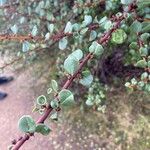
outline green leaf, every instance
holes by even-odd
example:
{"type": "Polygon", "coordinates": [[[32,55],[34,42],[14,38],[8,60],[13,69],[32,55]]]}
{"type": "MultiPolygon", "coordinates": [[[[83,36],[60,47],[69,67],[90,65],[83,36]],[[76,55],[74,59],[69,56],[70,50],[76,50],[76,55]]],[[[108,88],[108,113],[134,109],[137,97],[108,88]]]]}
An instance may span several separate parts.
{"type": "Polygon", "coordinates": [[[137,2],[137,6],[141,9],[143,9],[150,6],[150,1],[148,0],[138,0],[137,2]]]}
{"type": "Polygon", "coordinates": [[[50,32],[46,33],[45,38],[45,40],[49,40],[50,38],[50,33],[48,33],[50,32]]]}
{"type": "Polygon", "coordinates": [[[126,40],[127,36],[125,32],[123,31],[125,30],[119,29],[118,29],[112,33],[112,39],[111,37],[112,42],[116,43],[117,44],[121,44],[126,40]]]}
{"type": "Polygon", "coordinates": [[[23,24],[26,20],[26,18],[25,17],[21,17],[20,20],[20,24],[23,24]]]}
{"type": "Polygon", "coordinates": [[[51,131],[51,130],[47,125],[40,123],[42,124],[37,124],[35,132],[40,133],[43,135],[48,135],[51,131]]]}
{"type": "Polygon", "coordinates": [[[145,90],[149,92],[150,92],[150,84],[146,84],[145,86],[145,90]]]}
{"type": "Polygon", "coordinates": [[[67,22],[64,32],[65,33],[71,33],[72,31],[72,27],[73,27],[70,21],[68,22],[67,22]]]}
{"type": "Polygon", "coordinates": [[[45,15],[45,10],[44,9],[40,9],[39,13],[40,17],[46,16],[45,15]]]}
{"type": "Polygon", "coordinates": [[[140,36],[143,41],[146,42],[150,36],[150,33],[144,33],[140,36]]]}
{"type": "Polygon", "coordinates": [[[60,40],[59,41],[59,49],[63,50],[67,47],[68,41],[65,37],[60,40]]]}
{"type": "Polygon", "coordinates": [[[139,60],[136,64],[137,67],[145,68],[147,65],[147,64],[146,60],[139,60]]]}
{"type": "Polygon", "coordinates": [[[99,22],[100,25],[104,25],[108,18],[106,16],[102,18],[101,18],[99,22]]]}
{"type": "Polygon", "coordinates": [[[73,24],[73,30],[75,31],[79,31],[80,29],[80,25],[78,23],[74,23],[76,24],[73,24]]]}
{"type": "Polygon", "coordinates": [[[121,3],[127,5],[131,4],[134,0],[121,0],[121,3]]]}
{"type": "Polygon", "coordinates": [[[79,62],[74,56],[70,56],[65,60],[64,64],[64,68],[66,71],[67,72],[72,75],[78,70],[79,66],[79,62]]]}
{"type": "Polygon", "coordinates": [[[103,113],[105,113],[106,107],[106,105],[101,106],[101,105],[96,109],[99,111],[103,113]]]}
{"type": "Polygon", "coordinates": [[[88,15],[85,15],[84,18],[83,24],[86,26],[90,24],[92,21],[92,16],[88,15]]]}
{"type": "Polygon", "coordinates": [[[83,78],[79,80],[81,81],[78,81],[81,83],[79,84],[85,85],[83,86],[89,87],[93,81],[93,77],[90,72],[91,71],[85,70],[87,71],[83,71],[82,74],[83,78]]]}
{"type": "Polygon", "coordinates": [[[65,89],[61,91],[60,92],[58,95],[60,102],[61,105],[64,106],[69,106],[75,103],[74,101],[74,97],[71,91],[65,89]]]}
{"type": "Polygon", "coordinates": [[[108,21],[105,21],[104,28],[106,31],[110,30],[113,26],[112,22],[110,20],[106,20],[108,21]]]}
{"type": "Polygon", "coordinates": [[[93,41],[97,36],[97,32],[93,30],[92,30],[90,34],[90,36],[89,41],[93,41]]]}
{"type": "Polygon", "coordinates": [[[103,47],[101,47],[103,46],[98,43],[94,41],[90,47],[89,48],[89,52],[93,53],[98,56],[100,56],[104,51],[103,47]]]}
{"type": "Polygon", "coordinates": [[[33,28],[31,33],[33,37],[37,35],[38,31],[36,24],[33,28]]]}
{"type": "Polygon", "coordinates": [[[50,102],[52,103],[50,103],[52,108],[54,109],[58,108],[59,104],[57,100],[58,99],[55,99],[50,102]]]}
{"type": "Polygon", "coordinates": [[[86,101],[86,105],[89,106],[93,106],[94,104],[92,100],[91,99],[87,99],[86,101]]]}
{"type": "Polygon", "coordinates": [[[150,69],[150,59],[148,62],[148,66],[150,69]]]}
{"type": "Polygon", "coordinates": [[[77,60],[81,60],[83,56],[83,54],[82,50],[78,49],[76,50],[68,56],[75,57],[77,60]]]}
{"type": "Polygon", "coordinates": [[[145,26],[142,30],[142,32],[150,32],[150,24],[149,24],[145,26]]]}
{"type": "Polygon", "coordinates": [[[30,43],[28,41],[24,41],[22,45],[22,51],[25,52],[29,51],[30,47],[30,43]]]}
{"type": "Polygon", "coordinates": [[[138,21],[137,20],[133,22],[130,27],[131,32],[133,32],[137,33],[141,31],[142,29],[142,24],[138,21]]]}
{"type": "Polygon", "coordinates": [[[10,28],[13,33],[16,34],[17,34],[18,30],[18,26],[16,24],[10,28]]]}
{"type": "Polygon", "coordinates": [[[139,49],[141,56],[147,56],[148,54],[148,49],[144,47],[142,47],[139,49]]]}
{"type": "Polygon", "coordinates": [[[53,20],[53,15],[51,13],[47,12],[46,15],[46,19],[50,21],[53,20]]]}
{"type": "Polygon", "coordinates": [[[54,80],[52,80],[51,83],[52,88],[56,93],[58,90],[58,85],[56,81],[54,80]]]}
{"type": "Polygon", "coordinates": [[[45,96],[43,95],[42,95],[38,97],[37,100],[37,104],[40,105],[45,105],[47,102],[47,100],[45,96]]]}
{"type": "Polygon", "coordinates": [[[51,94],[52,92],[52,88],[48,88],[47,90],[47,94],[51,94]]]}
{"type": "Polygon", "coordinates": [[[80,31],[81,36],[82,35],[84,34],[88,31],[88,27],[84,28],[80,31]]]}
{"type": "Polygon", "coordinates": [[[54,24],[48,24],[47,27],[51,34],[52,32],[53,34],[54,28],[54,24]]]}
{"type": "Polygon", "coordinates": [[[43,115],[44,113],[44,109],[42,108],[41,107],[38,111],[39,114],[43,115]]]}
{"type": "Polygon", "coordinates": [[[40,1],[38,6],[41,8],[44,8],[44,4],[45,6],[44,1],[40,1]]]}
{"type": "Polygon", "coordinates": [[[135,50],[139,48],[138,43],[137,42],[133,42],[129,45],[130,49],[135,49],[135,50]]]}
{"type": "Polygon", "coordinates": [[[46,1],[44,9],[45,8],[46,9],[50,8],[50,1],[46,1]]]}
{"type": "Polygon", "coordinates": [[[125,85],[125,87],[130,87],[131,85],[131,83],[130,82],[126,82],[125,85]]]}
{"type": "Polygon", "coordinates": [[[36,128],[36,124],[34,120],[33,120],[31,116],[27,115],[25,115],[21,117],[18,122],[18,126],[21,131],[27,133],[34,133],[36,128]]]}
{"type": "Polygon", "coordinates": [[[131,79],[131,84],[134,85],[138,84],[137,83],[137,80],[134,78],[131,79]]]}
{"type": "Polygon", "coordinates": [[[145,83],[143,81],[139,81],[141,82],[138,82],[138,86],[142,88],[143,86],[144,88],[145,83]]]}
{"type": "Polygon", "coordinates": [[[149,73],[145,72],[141,74],[141,80],[143,80],[147,78],[148,78],[148,74],[149,73]]]}

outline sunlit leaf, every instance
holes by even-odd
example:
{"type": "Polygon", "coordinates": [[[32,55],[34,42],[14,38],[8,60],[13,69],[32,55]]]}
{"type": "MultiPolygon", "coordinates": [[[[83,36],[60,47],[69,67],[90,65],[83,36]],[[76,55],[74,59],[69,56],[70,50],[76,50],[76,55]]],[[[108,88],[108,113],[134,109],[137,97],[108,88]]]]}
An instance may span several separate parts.
{"type": "Polygon", "coordinates": [[[31,36],[36,36],[38,32],[37,26],[35,25],[32,30],[31,34],[33,35],[31,36]]]}
{"type": "Polygon", "coordinates": [[[66,71],[67,72],[72,75],[76,72],[79,67],[79,61],[74,57],[71,56],[67,58],[64,63],[64,68],[66,71]]]}
{"type": "Polygon", "coordinates": [[[16,34],[17,34],[18,30],[18,26],[16,24],[10,28],[13,33],[16,34]]]}
{"type": "Polygon", "coordinates": [[[58,89],[58,85],[56,81],[54,80],[52,80],[51,83],[52,88],[56,93],[58,89]]]}
{"type": "Polygon", "coordinates": [[[18,126],[21,131],[27,133],[34,133],[36,128],[36,124],[34,120],[33,120],[31,116],[27,115],[25,115],[21,117],[18,122],[18,126]]]}
{"type": "Polygon", "coordinates": [[[59,49],[63,50],[67,47],[68,41],[65,37],[63,38],[59,41],[59,49]]]}
{"type": "Polygon", "coordinates": [[[128,35],[124,32],[125,31],[121,29],[117,29],[116,31],[112,33],[112,39],[111,37],[112,42],[116,43],[117,44],[121,44],[126,40],[127,36],[128,35]]]}
{"type": "Polygon", "coordinates": [[[72,31],[72,25],[70,21],[68,22],[67,22],[64,32],[65,33],[71,33],[72,31]]]}
{"type": "Polygon", "coordinates": [[[35,132],[40,133],[43,135],[48,135],[51,131],[51,130],[47,125],[40,123],[42,124],[38,124],[37,123],[35,132]]]}
{"type": "Polygon", "coordinates": [[[24,41],[22,45],[22,51],[25,52],[29,51],[30,47],[30,43],[28,41],[24,41]]]}
{"type": "Polygon", "coordinates": [[[69,106],[73,104],[75,104],[74,99],[74,97],[71,91],[65,89],[61,91],[58,95],[60,102],[61,105],[64,106],[69,106]]]}
{"type": "Polygon", "coordinates": [[[47,102],[47,100],[45,96],[43,95],[42,95],[38,97],[37,100],[37,104],[40,105],[45,105],[47,102]]]}

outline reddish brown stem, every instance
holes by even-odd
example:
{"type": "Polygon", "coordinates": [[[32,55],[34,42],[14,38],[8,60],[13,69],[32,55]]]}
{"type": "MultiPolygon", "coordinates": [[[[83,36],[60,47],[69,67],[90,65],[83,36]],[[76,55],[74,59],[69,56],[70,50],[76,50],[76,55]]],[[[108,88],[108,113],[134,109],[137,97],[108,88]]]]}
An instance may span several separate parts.
{"type": "Polygon", "coordinates": [[[30,35],[0,35],[0,41],[7,40],[19,41],[23,41],[28,40],[26,41],[36,40],[40,40],[40,41],[45,39],[39,36],[36,36],[34,37],[30,35]]]}

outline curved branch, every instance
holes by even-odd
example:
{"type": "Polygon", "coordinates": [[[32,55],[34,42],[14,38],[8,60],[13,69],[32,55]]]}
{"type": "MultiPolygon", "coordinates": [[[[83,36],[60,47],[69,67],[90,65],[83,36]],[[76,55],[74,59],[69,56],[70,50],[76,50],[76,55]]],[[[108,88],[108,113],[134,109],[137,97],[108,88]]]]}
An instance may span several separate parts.
{"type": "MultiPolygon", "coordinates": [[[[83,60],[79,67],[79,68],[75,74],[68,79],[62,88],[62,89],[66,89],[70,86],[73,81],[81,71],[83,67],[87,62],[88,60],[92,58],[93,54],[92,53],[88,53],[90,54],[87,54],[85,58],[83,60]]],[[[25,134],[24,137],[20,138],[20,139],[15,145],[13,148],[13,150],[17,150],[32,136],[34,135],[32,134],[25,134]]],[[[50,105],[46,110],[43,116],[42,116],[38,119],[36,123],[38,124],[39,123],[44,123],[45,119],[46,120],[53,109],[50,105]]]]}
{"type": "MultiPolygon", "coordinates": [[[[93,54],[92,53],[88,53],[85,57],[80,64],[79,68],[76,73],[69,78],[66,82],[62,88],[62,89],[66,89],[70,86],[73,81],[81,71],[86,63],[92,58],[93,58],[93,54]]],[[[119,28],[121,21],[125,19],[124,15],[124,13],[121,17],[117,18],[116,24],[114,26],[111,30],[103,34],[103,35],[97,42],[100,44],[106,44],[111,37],[112,33],[118,28],[119,28]]],[[[14,150],[18,150],[32,135],[33,137],[33,134],[25,134],[23,137],[19,138],[19,139],[13,147],[12,149],[14,150]]],[[[49,105],[48,109],[47,107],[45,112],[37,121],[37,123],[44,123],[44,122],[47,118],[53,109],[50,105],[49,105]]],[[[129,6],[129,10],[127,11],[130,11],[135,8],[133,6],[136,4],[132,4],[130,5],[129,6]]]]}

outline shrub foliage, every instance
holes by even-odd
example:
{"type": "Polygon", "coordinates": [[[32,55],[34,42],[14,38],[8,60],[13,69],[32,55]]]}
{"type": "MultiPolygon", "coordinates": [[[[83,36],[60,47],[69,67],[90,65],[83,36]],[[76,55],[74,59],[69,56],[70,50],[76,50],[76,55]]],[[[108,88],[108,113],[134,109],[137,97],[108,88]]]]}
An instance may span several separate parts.
{"type": "MultiPolygon", "coordinates": [[[[18,41],[20,44],[20,50],[18,49],[16,58],[11,62],[0,68],[3,69],[7,66],[12,64],[20,59],[27,59],[30,57],[36,57],[39,52],[46,49],[52,51],[55,44],[55,49],[60,51],[68,56],[60,58],[63,63],[61,65],[64,70],[60,72],[66,76],[67,76],[67,80],[61,88],[56,80],[51,80],[51,86],[47,91],[47,95],[40,95],[37,99],[34,111],[38,111],[41,115],[39,119],[35,122],[31,116],[25,115],[20,118],[18,124],[20,130],[26,134],[14,142],[10,148],[16,150],[20,148],[24,143],[26,141],[37,132],[47,136],[51,130],[47,125],[43,124],[48,117],[57,120],[59,111],[64,107],[75,104],[73,92],[68,89],[75,81],[89,89],[88,97],[85,103],[89,106],[97,105],[99,111],[101,109],[99,105],[105,97],[104,92],[104,88],[101,87],[98,95],[93,98],[93,92],[94,86],[92,83],[95,78],[93,72],[93,68],[98,64],[98,60],[103,58],[108,53],[112,53],[114,49],[118,46],[123,49],[123,65],[138,68],[142,68],[142,72],[139,76],[130,74],[125,78],[125,85],[129,91],[138,90],[143,90],[149,92],[150,90],[150,55],[149,40],[150,36],[149,9],[150,0],[93,0],[36,0],[24,0],[20,1],[16,0],[0,0],[0,6],[2,17],[5,23],[1,28],[0,40],[2,44],[6,44],[10,41],[18,41]]],[[[113,66],[115,70],[120,69],[114,64],[113,66]]]]}

